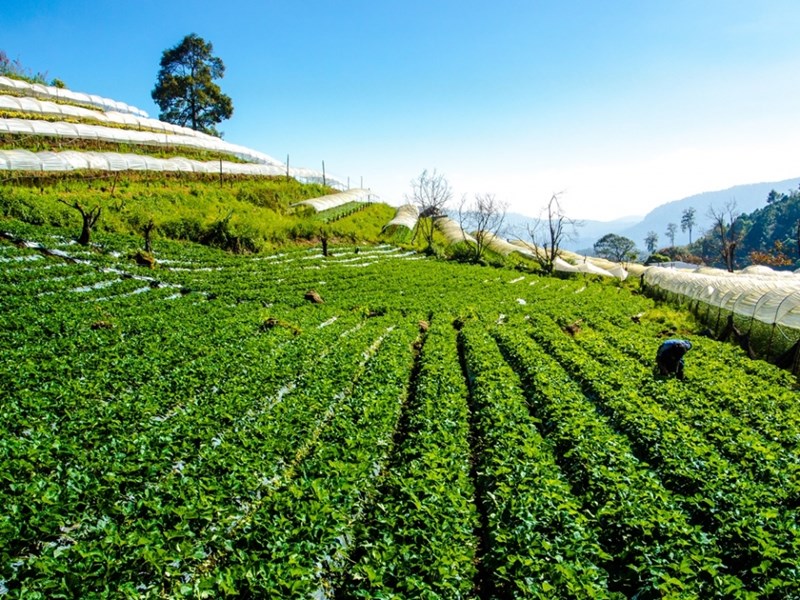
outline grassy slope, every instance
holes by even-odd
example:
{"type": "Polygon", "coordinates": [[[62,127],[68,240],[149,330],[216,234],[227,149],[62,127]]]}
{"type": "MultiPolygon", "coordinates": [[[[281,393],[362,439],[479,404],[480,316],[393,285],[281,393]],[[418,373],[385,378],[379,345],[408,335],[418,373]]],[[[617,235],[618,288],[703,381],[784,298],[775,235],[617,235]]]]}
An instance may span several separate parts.
{"type": "Polygon", "coordinates": [[[8,173],[0,181],[0,215],[26,223],[66,228],[65,235],[77,235],[81,223],[80,214],[70,206],[77,201],[85,208],[102,207],[103,212],[96,229],[103,232],[142,235],[143,226],[152,219],[156,226],[156,237],[214,243],[209,237],[227,219],[223,233],[230,238],[239,238],[246,249],[260,251],[296,242],[315,241],[325,232],[332,241],[375,243],[386,241],[412,246],[409,232],[382,234],[382,229],[394,215],[395,208],[377,202],[342,217],[334,209],[317,214],[305,207],[295,208],[290,204],[336,191],[318,184],[302,184],[293,179],[240,177],[226,176],[221,185],[218,176],[204,175],[139,173],[122,173],[118,175],[103,173],[42,174],[8,173]]]}

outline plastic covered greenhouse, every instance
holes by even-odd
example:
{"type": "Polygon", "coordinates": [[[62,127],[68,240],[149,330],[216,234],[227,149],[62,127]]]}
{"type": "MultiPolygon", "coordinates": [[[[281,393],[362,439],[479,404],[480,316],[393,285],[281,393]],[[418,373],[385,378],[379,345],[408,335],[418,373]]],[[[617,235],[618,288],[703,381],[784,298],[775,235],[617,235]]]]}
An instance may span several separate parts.
{"type": "Polygon", "coordinates": [[[419,210],[415,205],[409,204],[399,206],[393,219],[388,222],[384,229],[387,229],[391,227],[405,227],[412,231],[416,225],[419,218],[419,210]]]}
{"type": "Polygon", "coordinates": [[[435,225],[445,237],[449,244],[464,242],[476,243],[476,240],[462,229],[459,223],[448,217],[439,217],[435,219],[435,225]]]}
{"type": "Polygon", "coordinates": [[[352,202],[372,202],[376,197],[367,189],[352,189],[335,194],[331,194],[316,198],[302,201],[292,204],[292,206],[307,206],[311,207],[318,212],[324,210],[337,207],[352,202]]]}
{"type": "Polygon", "coordinates": [[[136,115],[143,117],[149,117],[145,111],[127,104],[98,96],[72,91],[67,89],[39,84],[35,84],[11,78],[0,76],[0,91],[10,92],[29,97],[58,101],[97,108],[104,110],[114,111],[136,115]]]}
{"type": "Polygon", "coordinates": [[[70,104],[65,104],[32,98],[11,96],[0,94],[0,109],[12,112],[26,113],[33,115],[74,119],[82,119],[146,129],[209,139],[219,139],[205,133],[177,125],[128,113],[113,111],[104,112],[99,110],[87,108],[70,104]]]}
{"type": "Polygon", "coordinates": [[[43,171],[50,172],[81,170],[124,171],[153,171],[176,172],[213,173],[270,176],[285,175],[285,168],[281,166],[220,161],[198,161],[179,157],[163,159],[147,155],[109,152],[85,152],[71,151],[34,153],[26,150],[0,150],[0,171],[43,171]]]}
{"type": "Polygon", "coordinates": [[[740,334],[750,336],[749,341],[761,352],[769,355],[786,350],[800,339],[800,275],[789,272],[775,271],[765,266],[753,266],[734,273],[706,267],[687,269],[655,266],[647,269],[643,277],[643,282],[650,294],[670,299],[688,306],[716,332],[735,326],[740,334]]]}
{"type": "Polygon", "coordinates": [[[0,118],[0,133],[33,136],[44,136],[85,140],[94,140],[115,143],[132,144],[172,148],[181,147],[214,151],[231,155],[241,159],[262,164],[280,165],[284,164],[265,154],[209,136],[199,137],[192,135],[165,133],[127,129],[82,123],[57,122],[11,118],[12,119],[0,118]]]}
{"type": "Polygon", "coordinates": [[[243,160],[246,164],[224,161],[203,162],[181,158],[159,159],[153,157],[109,152],[62,151],[33,153],[20,150],[0,151],[0,170],[21,171],[71,171],[81,169],[92,169],[113,171],[136,170],[197,172],[276,176],[288,175],[303,183],[322,183],[339,190],[349,187],[339,179],[316,170],[296,167],[292,168],[264,153],[191,129],[149,118],[145,111],[124,103],[94,95],[76,92],[66,89],[27,82],[0,76],[0,109],[14,118],[0,118],[0,133],[21,137],[36,136],[64,139],[72,139],[176,149],[185,148],[213,151],[243,160]]]}

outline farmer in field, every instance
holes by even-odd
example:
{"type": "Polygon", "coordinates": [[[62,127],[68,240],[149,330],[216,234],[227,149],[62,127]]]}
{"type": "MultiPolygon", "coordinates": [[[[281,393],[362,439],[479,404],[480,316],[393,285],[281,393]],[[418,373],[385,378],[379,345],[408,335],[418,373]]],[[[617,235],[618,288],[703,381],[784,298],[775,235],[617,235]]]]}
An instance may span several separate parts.
{"type": "Polygon", "coordinates": [[[664,376],[675,375],[679,380],[684,378],[683,370],[684,366],[683,356],[691,349],[692,345],[688,340],[678,339],[670,339],[663,342],[657,350],[656,360],[660,375],[664,376]]]}

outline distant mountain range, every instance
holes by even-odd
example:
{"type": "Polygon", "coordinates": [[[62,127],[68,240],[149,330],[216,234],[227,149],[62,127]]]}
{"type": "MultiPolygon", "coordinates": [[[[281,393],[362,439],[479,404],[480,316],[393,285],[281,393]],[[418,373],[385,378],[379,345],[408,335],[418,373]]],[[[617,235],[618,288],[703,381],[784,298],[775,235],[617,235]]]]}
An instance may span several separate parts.
{"type": "MultiPolygon", "coordinates": [[[[658,247],[669,246],[666,230],[669,223],[675,223],[677,227],[675,245],[683,245],[689,243],[688,232],[681,232],[680,225],[683,211],[691,207],[695,208],[695,217],[696,223],[692,233],[692,239],[696,240],[712,225],[707,215],[709,207],[714,206],[721,209],[729,200],[735,200],[739,213],[749,213],[766,205],[766,200],[770,191],[786,192],[796,189],[800,186],[800,177],[781,181],[739,185],[724,190],[705,192],[658,206],[643,217],[627,217],[611,221],[584,220],[575,237],[563,243],[565,249],[576,251],[591,249],[593,245],[599,238],[608,233],[613,233],[627,237],[634,241],[639,249],[645,250],[645,238],[650,231],[654,231],[658,236],[658,247]]],[[[509,212],[506,218],[506,222],[510,229],[524,231],[525,224],[531,222],[531,217],[509,212]]]]}

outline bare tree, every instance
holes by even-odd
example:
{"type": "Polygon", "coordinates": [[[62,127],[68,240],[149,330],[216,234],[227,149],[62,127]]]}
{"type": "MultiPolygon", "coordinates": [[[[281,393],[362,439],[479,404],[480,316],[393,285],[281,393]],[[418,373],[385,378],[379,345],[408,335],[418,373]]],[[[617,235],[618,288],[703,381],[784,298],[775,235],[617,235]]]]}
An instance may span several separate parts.
{"type": "Polygon", "coordinates": [[[417,223],[417,232],[421,234],[426,244],[426,252],[433,251],[434,220],[438,217],[443,215],[446,204],[452,199],[452,191],[446,178],[435,170],[430,174],[426,168],[419,177],[411,181],[412,189],[412,196],[406,196],[406,201],[417,206],[419,210],[419,219],[417,223]]]}
{"type": "Polygon", "coordinates": [[[537,255],[542,262],[545,272],[552,273],[555,260],[559,255],[561,244],[575,235],[577,228],[583,225],[581,221],[567,217],[559,200],[561,193],[553,193],[546,207],[542,209],[539,219],[526,225],[526,230],[531,242],[537,249],[537,255]]]}
{"type": "Polygon", "coordinates": [[[77,200],[72,205],[62,199],[59,199],[60,202],[76,210],[81,214],[82,220],[82,230],[77,242],[82,245],[87,246],[90,242],[92,229],[100,217],[101,211],[101,207],[97,206],[91,209],[87,210],[82,207],[77,200]]]}
{"type": "Polygon", "coordinates": [[[460,225],[463,232],[474,230],[473,236],[475,240],[473,258],[476,263],[483,258],[487,247],[493,238],[498,237],[502,232],[508,205],[504,202],[498,201],[493,194],[476,194],[472,202],[467,202],[466,197],[462,198],[458,211],[460,225]]]}
{"type": "Polygon", "coordinates": [[[735,226],[736,217],[738,216],[736,200],[730,199],[721,209],[710,205],[707,215],[712,222],[712,231],[719,245],[718,250],[723,260],[728,271],[733,273],[735,250],[741,237],[741,233],[735,226]]]}

